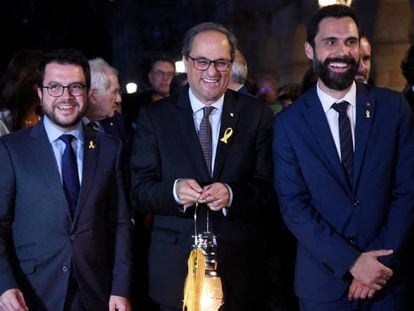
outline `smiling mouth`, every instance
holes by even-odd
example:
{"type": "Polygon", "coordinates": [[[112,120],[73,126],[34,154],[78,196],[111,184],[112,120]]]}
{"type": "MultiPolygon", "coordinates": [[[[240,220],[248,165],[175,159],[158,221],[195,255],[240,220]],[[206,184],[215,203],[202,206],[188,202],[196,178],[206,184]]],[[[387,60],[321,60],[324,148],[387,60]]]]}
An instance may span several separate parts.
{"type": "Polygon", "coordinates": [[[202,81],[208,85],[210,85],[217,84],[219,81],[219,79],[215,78],[216,79],[209,78],[211,79],[207,78],[202,78],[202,81]]]}
{"type": "Polygon", "coordinates": [[[330,62],[329,65],[329,67],[335,71],[344,71],[350,67],[350,65],[349,63],[341,62],[330,62]]]}

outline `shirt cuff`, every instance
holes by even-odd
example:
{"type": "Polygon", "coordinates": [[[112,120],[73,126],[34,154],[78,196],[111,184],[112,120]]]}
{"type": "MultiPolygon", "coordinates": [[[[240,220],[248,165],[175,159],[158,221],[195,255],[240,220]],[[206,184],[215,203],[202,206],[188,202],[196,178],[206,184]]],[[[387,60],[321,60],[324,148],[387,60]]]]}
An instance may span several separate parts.
{"type": "Polygon", "coordinates": [[[182,179],[177,179],[174,181],[173,188],[173,196],[176,202],[179,206],[179,210],[184,213],[186,209],[180,200],[177,194],[176,190],[176,186],[177,182],[178,182],[182,179]]]}
{"type": "Polygon", "coordinates": [[[227,216],[229,212],[229,209],[231,206],[233,198],[233,193],[231,188],[228,184],[224,183],[224,184],[227,188],[229,192],[229,201],[228,205],[224,208],[222,210],[224,216],[227,216]]]}

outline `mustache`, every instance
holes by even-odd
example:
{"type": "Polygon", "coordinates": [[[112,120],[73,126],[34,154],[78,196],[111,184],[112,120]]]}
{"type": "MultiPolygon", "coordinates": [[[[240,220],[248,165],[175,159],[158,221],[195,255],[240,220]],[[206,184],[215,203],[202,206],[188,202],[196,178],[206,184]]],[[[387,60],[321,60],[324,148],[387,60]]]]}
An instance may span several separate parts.
{"type": "Polygon", "coordinates": [[[324,64],[326,66],[332,63],[338,62],[342,62],[351,65],[356,64],[356,60],[355,59],[351,57],[346,57],[347,56],[343,57],[333,57],[325,59],[324,64]]]}

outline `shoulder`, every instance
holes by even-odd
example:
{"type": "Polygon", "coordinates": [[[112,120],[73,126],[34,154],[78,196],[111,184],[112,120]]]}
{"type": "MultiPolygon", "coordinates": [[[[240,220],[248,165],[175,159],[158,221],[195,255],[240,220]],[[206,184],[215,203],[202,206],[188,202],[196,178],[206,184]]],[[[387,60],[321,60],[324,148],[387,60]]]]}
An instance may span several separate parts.
{"type": "Polygon", "coordinates": [[[371,98],[375,98],[377,102],[378,101],[381,102],[385,102],[390,100],[394,100],[399,101],[404,97],[404,94],[401,92],[393,90],[388,88],[369,85],[367,84],[357,83],[357,96],[363,95],[367,95],[371,98]]]}
{"type": "Polygon", "coordinates": [[[273,112],[268,104],[262,100],[254,96],[245,94],[231,90],[227,90],[225,94],[224,104],[231,104],[241,111],[245,113],[260,113],[273,114],[273,112]]]}

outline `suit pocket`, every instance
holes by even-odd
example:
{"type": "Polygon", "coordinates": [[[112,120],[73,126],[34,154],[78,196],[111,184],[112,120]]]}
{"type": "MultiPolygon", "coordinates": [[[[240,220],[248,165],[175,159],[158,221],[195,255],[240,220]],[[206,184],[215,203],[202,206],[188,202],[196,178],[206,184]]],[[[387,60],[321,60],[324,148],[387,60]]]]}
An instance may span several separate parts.
{"type": "Polygon", "coordinates": [[[29,260],[24,260],[20,261],[20,267],[22,271],[25,275],[31,274],[31,273],[35,272],[36,266],[36,260],[32,259],[27,259],[29,260]]]}

